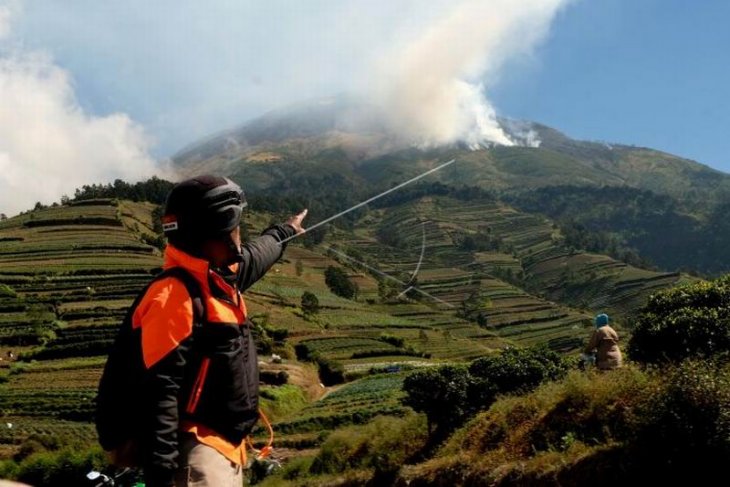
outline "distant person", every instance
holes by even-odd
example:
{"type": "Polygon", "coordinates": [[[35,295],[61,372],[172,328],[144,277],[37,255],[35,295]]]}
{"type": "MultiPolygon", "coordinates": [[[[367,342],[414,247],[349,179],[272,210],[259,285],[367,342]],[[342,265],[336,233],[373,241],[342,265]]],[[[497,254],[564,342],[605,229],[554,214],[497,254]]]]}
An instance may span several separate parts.
{"type": "Polygon", "coordinates": [[[609,316],[603,313],[596,316],[594,320],[595,330],[584,350],[585,354],[591,355],[595,354],[595,365],[600,370],[610,370],[618,368],[622,366],[622,355],[618,345],[619,337],[617,333],[609,324],[609,316]]]}
{"type": "MultiPolygon", "coordinates": [[[[144,361],[143,377],[137,396],[141,402],[140,434],[139,443],[116,446],[112,443],[116,430],[102,426],[99,437],[116,455],[115,463],[120,464],[125,453],[136,455],[134,464],[142,464],[147,487],[197,486],[201,487],[242,486],[246,457],[245,439],[258,419],[258,363],[248,313],[241,293],[264,275],[283,254],[286,240],[303,232],[302,223],[306,210],[279,225],[273,225],[251,241],[242,243],[239,224],[246,203],[242,189],[230,179],[214,176],[201,176],[178,183],[169,194],[162,222],[168,242],[164,255],[164,272],[185,271],[186,279],[166,274],[157,278],[137,302],[130,314],[132,354],[144,361]],[[184,279],[196,281],[201,300],[193,301],[184,279]]],[[[115,372],[128,353],[120,347],[112,350],[100,384],[99,398],[106,398],[97,414],[97,425],[115,425],[100,417],[99,411],[114,411],[109,400],[125,376],[115,372]]]]}

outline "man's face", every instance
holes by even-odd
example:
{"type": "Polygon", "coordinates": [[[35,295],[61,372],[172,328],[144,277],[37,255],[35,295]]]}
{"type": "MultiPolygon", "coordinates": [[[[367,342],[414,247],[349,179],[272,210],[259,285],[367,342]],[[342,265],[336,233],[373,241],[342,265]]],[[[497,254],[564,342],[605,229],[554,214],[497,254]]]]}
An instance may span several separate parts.
{"type": "Polygon", "coordinates": [[[212,239],[205,241],[202,246],[203,256],[207,260],[215,267],[221,268],[236,262],[238,253],[234,250],[240,248],[241,244],[240,228],[236,227],[230,234],[230,238],[212,239]],[[230,242],[232,239],[235,249],[231,247],[230,242]]]}

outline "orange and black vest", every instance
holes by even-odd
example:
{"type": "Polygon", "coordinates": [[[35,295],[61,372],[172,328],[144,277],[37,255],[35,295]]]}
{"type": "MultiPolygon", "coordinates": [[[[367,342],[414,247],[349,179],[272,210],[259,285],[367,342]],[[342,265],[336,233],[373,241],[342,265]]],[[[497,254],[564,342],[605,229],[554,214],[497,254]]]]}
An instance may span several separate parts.
{"type": "Polygon", "coordinates": [[[96,424],[101,445],[107,450],[114,450],[133,437],[141,466],[166,478],[177,468],[178,435],[183,432],[195,433],[201,441],[218,449],[236,463],[241,462],[221,445],[240,446],[258,419],[258,364],[251,326],[241,292],[263,276],[282,254],[284,246],[278,243],[295,233],[290,225],[272,227],[242,247],[243,261],[230,269],[232,275],[226,276],[211,269],[207,261],[196,258],[172,246],[166,248],[163,272],[148,285],[129,310],[108,359],[99,387],[96,424]]]}

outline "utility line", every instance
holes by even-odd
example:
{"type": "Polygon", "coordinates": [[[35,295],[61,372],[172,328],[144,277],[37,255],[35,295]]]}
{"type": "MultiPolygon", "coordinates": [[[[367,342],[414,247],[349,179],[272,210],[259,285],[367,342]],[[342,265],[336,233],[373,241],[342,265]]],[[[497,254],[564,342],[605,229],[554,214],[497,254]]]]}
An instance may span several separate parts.
{"type": "Polygon", "coordinates": [[[351,207],[332,216],[325,219],[306,229],[302,233],[291,236],[279,242],[283,244],[294,238],[305,234],[308,232],[313,230],[318,227],[328,223],[346,214],[370,203],[384,196],[418,180],[430,174],[440,170],[455,162],[456,158],[449,161],[427,171],[396,186],[351,207]]]}
{"type": "MultiPolygon", "coordinates": [[[[331,246],[326,249],[345,259],[355,263],[385,278],[398,283],[403,286],[408,286],[408,284],[382,271],[362,262],[334,249],[331,246]]],[[[420,289],[414,286],[410,286],[407,290],[412,290],[443,304],[451,308],[455,308],[455,306],[420,289]]]]}

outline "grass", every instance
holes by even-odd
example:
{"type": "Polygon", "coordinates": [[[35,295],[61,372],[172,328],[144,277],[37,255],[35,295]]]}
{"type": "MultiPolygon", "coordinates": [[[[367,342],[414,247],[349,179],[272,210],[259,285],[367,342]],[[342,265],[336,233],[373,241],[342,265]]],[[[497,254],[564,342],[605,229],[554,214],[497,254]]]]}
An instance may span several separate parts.
{"type": "Polygon", "coordinates": [[[727,451],[727,436],[716,436],[726,423],[723,411],[730,407],[725,387],[729,368],[694,362],[670,367],[664,370],[644,370],[632,365],[607,373],[572,372],[565,380],[545,384],[529,395],[503,397],[455,433],[431,460],[401,470],[400,482],[410,485],[583,485],[603,478],[606,484],[630,484],[649,475],[658,482],[699,483],[718,474],[722,467],[716,459],[727,451]]]}

